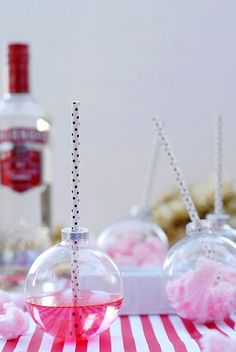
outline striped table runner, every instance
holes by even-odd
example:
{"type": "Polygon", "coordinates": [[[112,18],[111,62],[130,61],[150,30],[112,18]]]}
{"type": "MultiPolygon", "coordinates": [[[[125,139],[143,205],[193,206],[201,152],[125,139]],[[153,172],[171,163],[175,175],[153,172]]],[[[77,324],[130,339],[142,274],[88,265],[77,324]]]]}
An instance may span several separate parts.
{"type": "Polygon", "coordinates": [[[202,336],[206,336],[211,329],[216,330],[232,338],[236,338],[235,324],[236,320],[236,315],[235,315],[221,323],[201,325],[192,323],[173,315],[151,315],[149,316],[123,316],[118,318],[109,330],[100,335],[79,344],[67,343],[63,343],[44,333],[36,327],[32,319],[28,334],[17,339],[7,341],[0,339],[0,352],[60,352],[156,352],[200,352],[201,350],[199,341],[202,336]]]}

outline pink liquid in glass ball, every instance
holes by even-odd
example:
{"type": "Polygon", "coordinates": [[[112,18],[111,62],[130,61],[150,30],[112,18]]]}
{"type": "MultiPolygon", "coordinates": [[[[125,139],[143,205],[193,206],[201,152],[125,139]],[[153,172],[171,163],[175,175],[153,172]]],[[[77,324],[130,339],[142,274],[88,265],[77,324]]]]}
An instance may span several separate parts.
{"type": "Polygon", "coordinates": [[[64,295],[53,295],[40,297],[30,298],[27,299],[27,306],[30,313],[36,324],[46,332],[55,337],[62,340],[83,340],[100,333],[109,328],[112,323],[118,315],[123,299],[118,295],[106,293],[98,291],[81,291],[79,298],[79,304],[71,305],[71,299],[69,299],[64,295]]]}

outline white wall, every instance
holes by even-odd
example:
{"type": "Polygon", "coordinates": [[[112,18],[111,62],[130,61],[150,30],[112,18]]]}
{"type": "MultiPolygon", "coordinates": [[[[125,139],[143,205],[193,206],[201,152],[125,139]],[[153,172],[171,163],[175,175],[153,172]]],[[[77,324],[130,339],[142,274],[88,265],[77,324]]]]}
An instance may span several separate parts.
{"type": "MultiPolygon", "coordinates": [[[[54,222],[69,225],[70,152],[70,100],[77,99],[81,100],[82,141],[81,151],[82,195],[82,223],[96,232],[113,220],[126,214],[131,205],[139,201],[153,132],[151,120],[152,115],[158,113],[165,119],[170,138],[187,179],[192,182],[208,180],[212,170],[213,134],[214,117],[220,111],[225,118],[225,170],[234,177],[236,157],[234,152],[236,145],[235,133],[236,123],[236,52],[235,47],[236,25],[236,1],[200,0],[196,1],[182,0],[122,0],[118,1],[100,0],[39,0],[0,0],[0,43],[12,40],[23,40],[32,43],[33,92],[54,121],[55,134],[54,147],[54,222]]],[[[164,157],[162,157],[159,166],[153,200],[175,183],[164,157]]]]}

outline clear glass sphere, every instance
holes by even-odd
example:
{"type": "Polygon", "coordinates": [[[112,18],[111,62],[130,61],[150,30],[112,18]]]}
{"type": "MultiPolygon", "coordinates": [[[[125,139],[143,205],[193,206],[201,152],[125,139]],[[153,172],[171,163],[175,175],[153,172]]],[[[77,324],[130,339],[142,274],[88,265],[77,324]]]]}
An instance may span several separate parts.
{"type": "Polygon", "coordinates": [[[35,260],[28,273],[25,286],[27,307],[29,312],[36,324],[46,332],[54,336],[63,340],[78,340],[85,339],[102,332],[107,329],[118,315],[123,299],[123,283],[118,269],[111,259],[95,246],[91,246],[88,242],[88,233],[87,229],[80,228],[78,233],[73,232],[69,229],[62,229],[62,242],[52,247],[43,253],[35,260]],[[75,234],[79,248],[77,261],[78,267],[77,271],[72,273],[72,239],[75,234]],[[79,295],[75,295],[73,285],[72,275],[78,280],[76,289],[79,295]]]}
{"type": "Polygon", "coordinates": [[[187,227],[187,236],[181,240],[169,250],[164,265],[164,269],[167,279],[167,294],[169,302],[175,312],[184,318],[200,323],[204,323],[212,321],[220,321],[236,311],[236,244],[230,240],[217,234],[212,230],[210,222],[206,220],[200,222],[200,230],[196,228],[194,224],[190,223],[187,227]]]}
{"type": "Polygon", "coordinates": [[[232,227],[229,225],[230,217],[229,215],[223,214],[217,215],[219,214],[209,214],[207,216],[207,220],[210,222],[210,226],[213,231],[217,234],[227,238],[231,240],[236,243],[236,230],[232,227]]]}
{"type": "Polygon", "coordinates": [[[162,266],[168,249],[168,242],[167,237],[163,230],[158,226],[145,217],[130,217],[130,218],[113,224],[104,229],[98,238],[97,244],[101,248],[112,258],[119,267],[156,266],[162,266]]]}

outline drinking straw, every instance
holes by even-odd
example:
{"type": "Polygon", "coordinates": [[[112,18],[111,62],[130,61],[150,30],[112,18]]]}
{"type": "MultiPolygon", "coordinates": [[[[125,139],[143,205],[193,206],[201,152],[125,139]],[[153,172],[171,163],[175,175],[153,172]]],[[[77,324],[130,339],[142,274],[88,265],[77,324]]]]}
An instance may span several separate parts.
{"type": "Polygon", "coordinates": [[[223,201],[222,170],[222,120],[221,116],[216,117],[215,136],[215,187],[214,194],[215,192],[214,207],[214,213],[218,215],[223,214],[223,201]]]}
{"type": "Polygon", "coordinates": [[[71,281],[72,293],[74,302],[76,302],[79,296],[79,230],[80,212],[79,208],[80,198],[80,189],[79,191],[80,175],[79,169],[80,161],[80,156],[79,152],[80,142],[80,129],[79,102],[73,101],[71,105],[72,124],[71,143],[71,166],[72,170],[71,173],[71,225],[71,250],[72,248],[71,257],[71,281]]]}
{"type": "Polygon", "coordinates": [[[151,196],[151,192],[152,192],[155,173],[157,164],[160,147],[159,139],[157,131],[155,129],[155,133],[153,138],[152,145],[150,153],[150,158],[148,166],[147,173],[145,179],[143,194],[140,206],[140,209],[144,211],[148,209],[151,196]]]}
{"type": "Polygon", "coordinates": [[[195,206],[191,197],[185,180],[174,153],[168,139],[161,120],[159,117],[154,117],[153,119],[157,130],[161,145],[162,145],[163,149],[168,157],[169,163],[173,172],[178,186],[184,202],[190,218],[192,222],[196,225],[196,228],[200,229],[200,219],[195,206]]]}

